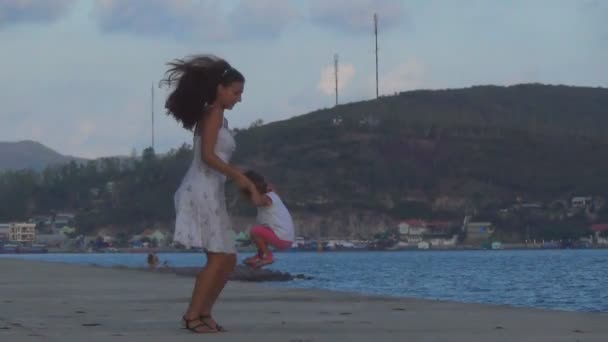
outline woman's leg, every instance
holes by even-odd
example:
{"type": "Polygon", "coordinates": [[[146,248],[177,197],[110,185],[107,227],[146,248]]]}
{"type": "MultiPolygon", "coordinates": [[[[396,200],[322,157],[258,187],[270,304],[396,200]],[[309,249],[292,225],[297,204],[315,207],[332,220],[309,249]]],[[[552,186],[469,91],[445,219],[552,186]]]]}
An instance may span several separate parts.
{"type": "Polygon", "coordinates": [[[222,271],[218,276],[217,280],[214,281],[214,285],[209,298],[209,305],[204,305],[200,315],[205,316],[211,316],[211,311],[217,299],[224,288],[232,273],[236,264],[236,254],[219,254],[220,261],[219,262],[223,264],[222,271]]]}
{"type": "Polygon", "coordinates": [[[224,279],[226,271],[227,263],[223,253],[207,253],[207,262],[204,268],[197,275],[192,295],[191,301],[184,317],[186,320],[191,321],[190,327],[196,326],[202,323],[208,324],[196,329],[197,332],[217,332],[216,327],[212,324],[198,320],[201,315],[205,314],[209,314],[217,296],[223,287],[222,285],[218,292],[217,288],[221,285],[225,283],[224,279]]]}

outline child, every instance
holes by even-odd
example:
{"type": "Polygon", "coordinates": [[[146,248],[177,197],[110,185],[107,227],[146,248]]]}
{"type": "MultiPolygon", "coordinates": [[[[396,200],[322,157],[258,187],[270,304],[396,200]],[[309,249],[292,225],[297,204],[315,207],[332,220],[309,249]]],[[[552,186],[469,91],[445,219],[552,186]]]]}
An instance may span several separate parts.
{"type": "Polygon", "coordinates": [[[148,254],[147,259],[147,263],[149,268],[151,269],[155,269],[157,266],[159,262],[159,258],[158,257],[155,253],[152,252],[148,254]]]}
{"type": "Polygon", "coordinates": [[[247,265],[257,268],[273,263],[274,261],[272,253],[269,249],[270,244],[278,250],[283,250],[290,247],[295,237],[293,221],[289,212],[280,198],[267,183],[262,176],[250,170],[244,173],[254,184],[266,203],[267,205],[258,207],[257,212],[256,224],[250,230],[251,240],[256,244],[258,251],[256,255],[248,258],[244,261],[247,265]]]}

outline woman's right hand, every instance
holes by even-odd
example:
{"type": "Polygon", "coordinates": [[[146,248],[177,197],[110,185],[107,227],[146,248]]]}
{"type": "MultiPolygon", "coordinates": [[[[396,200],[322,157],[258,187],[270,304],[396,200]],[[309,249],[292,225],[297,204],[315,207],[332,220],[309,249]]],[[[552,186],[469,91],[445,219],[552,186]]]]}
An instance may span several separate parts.
{"type": "Polygon", "coordinates": [[[238,188],[242,191],[248,192],[249,190],[253,185],[253,184],[248,178],[243,175],[239,173],[237,173],[237,178],[236,176],[234,180],[238,188]]]}
{"type": "Polygon", "coordinates": [[[257,207],[264,206],[265,204],[263,200],[262,196],[259,192],[255,186],[251,188],[253,189],[249,189],[250,197],[250,199],[253,205],[257,207]]]}
{"type": "Polygon", "coordinates": [[[239,188],[242,192],[247,193],[249,198],[255,207],[262,206],[263,202],[262,197],[259,192],[255,186],[253,182],[252,182],[247,178],[243,176],[236,179],[236,183],[239,188]]]}

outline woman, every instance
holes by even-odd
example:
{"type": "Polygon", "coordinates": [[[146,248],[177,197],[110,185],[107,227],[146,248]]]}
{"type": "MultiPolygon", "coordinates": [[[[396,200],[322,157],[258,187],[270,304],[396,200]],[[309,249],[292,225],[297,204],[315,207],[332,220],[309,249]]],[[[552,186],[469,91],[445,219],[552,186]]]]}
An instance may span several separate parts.
{"type": "Polygon", "coordinates": [[[247,191],[252,194],[251,201],[258,207],[264,202],[254,184],[239,170],[228,163],[236,145],[228,127],[227,121],[224,117],[224,110],[231,110],[236,103],[241,102],[245,79],[241,73],[224,60],[211,55],[200,55],[172,62],[163,82],[174,89],[168,97],[165,106],[168,112],[172,116],[187,129],[194,131],[194,159],[175,195],[176,221],[174,240],[188,247],[200,247],[206,252],[207,263],[197,276],[189,306],[182,319],[187,329],[197,333],[213,333],[224,330],[211,316],[213,305],[226,283],[236,263],[236,250],[231,232],[231,224],[227,213],[224,186],[227,178],[232,179],[242,191],[247,191]]]}

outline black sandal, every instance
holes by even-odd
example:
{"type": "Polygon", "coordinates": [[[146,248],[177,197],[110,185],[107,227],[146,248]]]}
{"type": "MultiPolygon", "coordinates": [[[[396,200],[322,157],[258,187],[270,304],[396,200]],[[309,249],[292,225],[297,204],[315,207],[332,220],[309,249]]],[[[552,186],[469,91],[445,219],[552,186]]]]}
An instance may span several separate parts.
{"type": "MultiPolygon", "coordinates": [[[[215,329],[219,332],[226,332],[226,330],[220,325],[216,322],[215,323],[215,329]]],[[[211,315],[201,315],[200,318],[201,321],[203,321],[207,319],[213,319],[211,315]]],[[[206,322],[207,326],[209,326],[206,322]]]]}
{"type": "Polygon", "coordinates": [[[197,318],[189,320],[184,316],[182,316],[182,321],[184,325],[185,328],[195,333],[217,333],[220,331],[218,328],[214,328],[211,326],[201,318],[197,318]],[[202,331],[196,330],[201,327],[206,327],[210,329],[210,331],[202,331]],[[192,327],[190,324],[191,322],[195,322],[197,321],[200,323],[192,327]]]}

